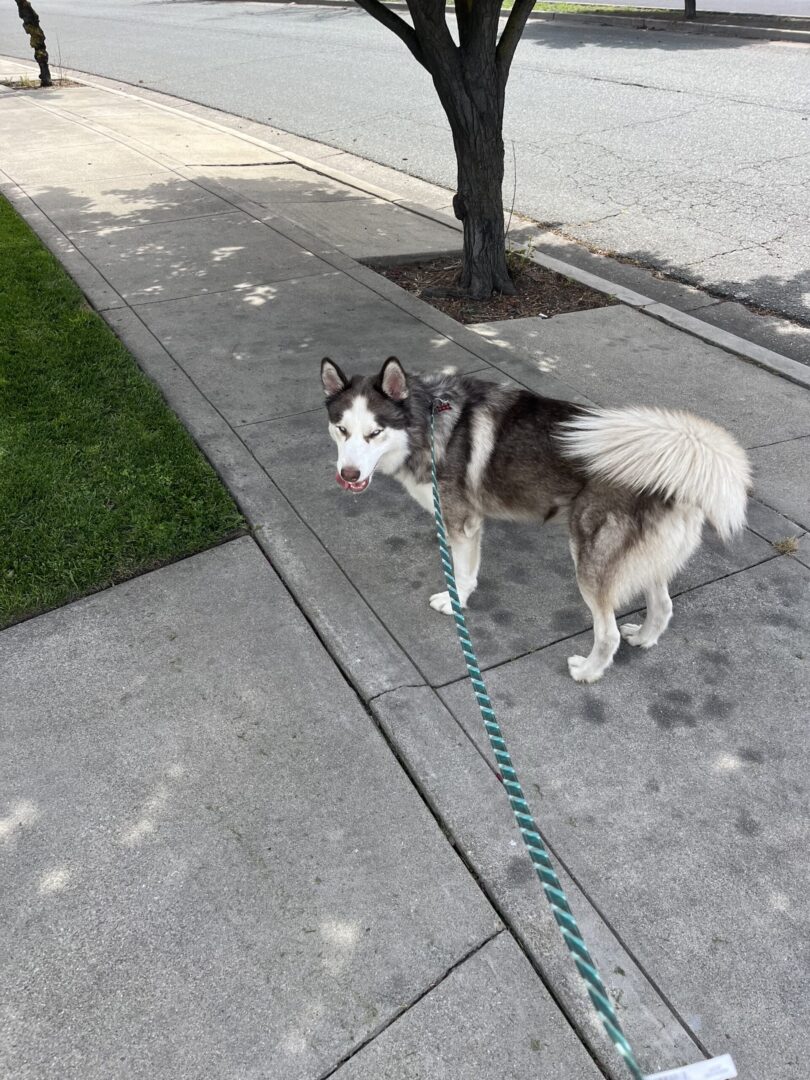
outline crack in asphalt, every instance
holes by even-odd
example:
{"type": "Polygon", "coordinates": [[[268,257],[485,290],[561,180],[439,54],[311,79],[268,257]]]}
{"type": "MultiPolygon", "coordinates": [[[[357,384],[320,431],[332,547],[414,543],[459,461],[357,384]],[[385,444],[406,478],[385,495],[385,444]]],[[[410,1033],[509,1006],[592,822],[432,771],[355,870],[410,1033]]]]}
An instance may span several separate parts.
{"type": "Polygon", "coordinates": [[[773,258],[780,258],[769,250],[767,245],[774,243],[788,235],[786,230],[775,236],[763,241],[753,241],[734,248],[712,254],[684,264],[687,267],[696,267],[726,255],[730,255],[760,248],[773,258]]]}
{"type": "Polygon", "coordinates": [[[687,89],[682,88],[661,86],[649,83],[625,80],[608,76],[590,75],[565,69],[558,69],[543,65],[532,65],[534,71],[557,78],[564,78],[586,82],[604,83],[619,86],[623,86],[652,92],[694,97],[713,103],[723,103],[736,104],[778,112],[806,116],[809,109],[805,104],[793,107],[780,104],[773,104],[749,98],[728,95],[715,91],[701,91],[691,87],[687,89]]]}

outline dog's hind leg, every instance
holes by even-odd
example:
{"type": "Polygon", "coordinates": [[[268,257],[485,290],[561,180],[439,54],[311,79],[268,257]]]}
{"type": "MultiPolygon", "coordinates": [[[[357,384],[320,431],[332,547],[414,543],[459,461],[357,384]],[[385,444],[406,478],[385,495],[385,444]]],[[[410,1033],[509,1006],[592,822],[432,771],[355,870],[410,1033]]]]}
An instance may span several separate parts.
{"type": "Polygon", "coordinates": [[[578,578],[581,593],[592,614],[594,631],[594,644],[588,656],[573,655],[568,658],[568,666],[571,676],[578,682],[591,683],[597,681],[612,662],[615,653],[620,643],[620,634],[616,621],[612,602],[608,596],[595,594],[578,578]]]}
{"type": "MultiPolygon", "coordinates": [[[[466,522],[461,531],[451,533],[449,537],[458,594],[462,607],[466,606],[467,600],[477,586],[481,554],[482,523],[480,518],[466,522]]],[[[443,614],[452,615],[452,608],[449,593],[445,591],[430,596],[430,606],[443,614]]]]}
{"type": "Polygon", "coordinates": [[[646,606],[647,610],[645,619],[642,625],[628,623],[622,625],[620,629],[621,635],[630,645],[646,648],[654,646],[668,625],[672,614],[672,604],[666,582],[659,582],[645,589],[646,606]]]}
{"type": "Polygon", "coordinates": [[[668,509],[649,522],[640,541],[634,550],[634,557],[626,560],[623,568],[630,587],[622,591],[622,599],[628,599],[637,591],[632,587],[636,582],[643,587],[647,610],[644,622],[640,625],[629,623],[621,627],[622,636],[633,646],[648,648],[654,646],[669,624],[673,612],[667,584],[694,552],[700,541],[703,518],[701,511],[691,507],[675,507],[668,509]]]}
{"type": "Polygon", "coordinates": [[[577,580],[582,596],[589,608],[593,619],[594,644],[587,658],[576,654],[568,658],[569,673],[577,682],[591,683],[597,681],[611,664],[621,639],[614,613],[622,583],[621,567],[632,541],[633,523],[627,513],[613,505],[609,498],[585,490],[574,505],[569,519],[571,552],[575,563],[577,580]]]}

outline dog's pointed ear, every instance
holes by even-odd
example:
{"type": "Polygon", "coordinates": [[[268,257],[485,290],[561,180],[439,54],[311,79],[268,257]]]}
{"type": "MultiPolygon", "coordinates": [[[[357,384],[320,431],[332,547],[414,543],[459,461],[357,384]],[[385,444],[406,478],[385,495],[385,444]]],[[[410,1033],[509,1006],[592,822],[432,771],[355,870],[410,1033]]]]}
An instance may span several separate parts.
{"type": "Polygon", "coordinates": [[[332,361],[327,356],[321,360],[321,378],[324,390],[327,397],[332,397],[342,392],[348,385],[348,380],[338,365],[332,361]]]}
{"type": "Polygon", "coordinates": [[[401,401],[407,398],[409,393],[407,377],[398,359],[392,356],[385,361],[378,377],[378,384],[382,392],[388,397],[396,401],[401,401]]]}

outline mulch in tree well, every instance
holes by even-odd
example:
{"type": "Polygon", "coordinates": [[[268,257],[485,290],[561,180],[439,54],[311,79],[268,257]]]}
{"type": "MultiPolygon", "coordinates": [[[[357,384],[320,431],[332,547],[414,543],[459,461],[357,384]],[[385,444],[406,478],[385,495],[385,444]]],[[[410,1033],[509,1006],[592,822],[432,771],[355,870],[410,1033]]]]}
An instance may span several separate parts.
{"type": "Polygon", "coordinates": [[[374,269],[401,287],[413,293],[460,322],[466,324],[538,316],[548,316],[608,306],[616,303],[615,299],[545,268],[522,256],[509,255],[509,266],[518,292],[513,297],[497,293],[485,300],[474,300],[467,297],[429,295],[431,291],[454,290],[461,267],[461,258],[447,256],[421,262],[387,266],[375,265],[374,269]]]}

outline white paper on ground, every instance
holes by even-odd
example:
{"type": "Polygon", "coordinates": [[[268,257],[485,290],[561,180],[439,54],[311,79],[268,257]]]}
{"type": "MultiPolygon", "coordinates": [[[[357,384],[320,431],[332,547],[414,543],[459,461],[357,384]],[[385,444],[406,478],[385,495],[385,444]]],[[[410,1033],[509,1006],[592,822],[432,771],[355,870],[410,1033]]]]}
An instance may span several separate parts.
{"type": "Polygon", "coordinates": [[[738,1075],[731,1056],[726,1054],[712,1059],[698,1062],[692,1065],[681,1067],[647,1076],[644,1080],[734,1080],[738,1075]]]}

